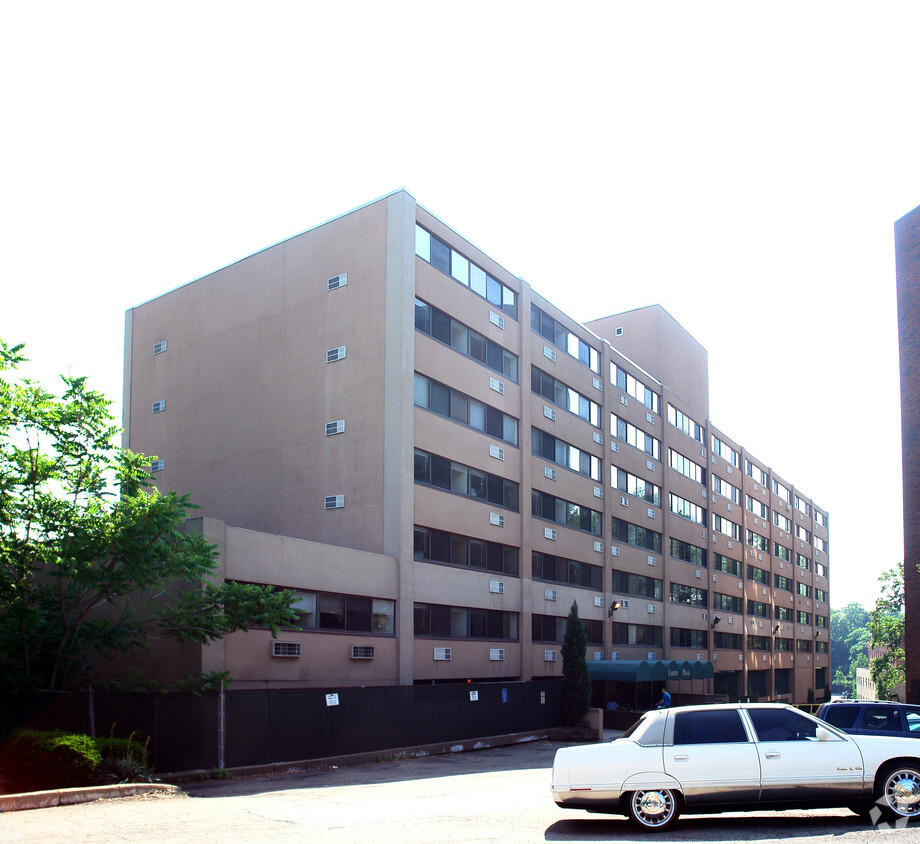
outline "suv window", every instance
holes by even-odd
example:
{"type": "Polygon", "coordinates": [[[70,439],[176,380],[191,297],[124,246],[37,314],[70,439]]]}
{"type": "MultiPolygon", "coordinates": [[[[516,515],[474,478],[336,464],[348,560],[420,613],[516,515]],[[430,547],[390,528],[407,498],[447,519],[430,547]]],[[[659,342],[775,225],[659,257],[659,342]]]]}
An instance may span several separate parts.
{"type": "Polygon", "coordinates": [[[815,738],[816,734],[817,723],[796,712],[780,709],[747,709],[761,742],[774,742],[804,740],[815,738]]]}
{"type": "Polygon", "coordinates": [[[867,706],[864,710],[860,728],[880,732],[890,732],[894,733],[901,732],[902,728],[899,712],[896,707],[887,707],[867,706]]]}
{"type": "Polygon", "coordinates": [[[844,704],[836,706],[831,706],[822,714],[823,719],[833,726],[846,730],[854,727],[861,708],[856,705],[844,704]]]}
{"type": "Polygon", "coordinates": [[[905,707],[904,712],[905,718],[906,718],[908,731],[912,733],[920,733],[920,708],[915,708],[905,707]]]}
{"type": "Polygon", "coordinates": [[[675,718],[674,745],[747,742],[747,736],[737,710],[715,710],[698,712],[680,713],[675,718]]]}

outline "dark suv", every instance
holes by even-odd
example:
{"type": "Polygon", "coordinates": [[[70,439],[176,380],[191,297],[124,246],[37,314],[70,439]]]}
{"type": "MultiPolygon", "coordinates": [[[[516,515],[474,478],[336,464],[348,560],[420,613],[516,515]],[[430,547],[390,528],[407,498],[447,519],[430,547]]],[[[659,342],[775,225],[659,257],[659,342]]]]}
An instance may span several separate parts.
{"type": "Polygon", "coordinates": [[[886,735],[893,735],[920,739],[920,707],[887,701],[840,700],[823,704],[817,712],[817,716],[845,732],[853,734],[886,735]]]}

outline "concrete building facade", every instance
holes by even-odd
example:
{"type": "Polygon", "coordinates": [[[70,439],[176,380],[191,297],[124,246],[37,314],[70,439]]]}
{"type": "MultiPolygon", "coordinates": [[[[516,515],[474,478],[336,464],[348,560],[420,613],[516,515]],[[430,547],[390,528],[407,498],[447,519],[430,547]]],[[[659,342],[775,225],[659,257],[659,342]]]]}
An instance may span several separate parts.
{"type": "Polygon", "coordinates": [[[570,605],[576,601],[588,635],[588,660],[669,659],[712,661],[716,676],[705,690],[738,698],[822,699],[829,677],[828,513],[709,420],[708,353],[658,305],[579,324],[402,192],[398,191],[128,311],[126,318],[124,443],[152,456],[157,486],[191,493],[203,516],[195,524],[221,548],[222,577],[297,589],[303,627],[273,642],[267,631],[252,631],[182,656],[185,666],[231,671],[237,688],[373,685],[527,679],[561,675],[561,640],[570,605]]]}
{"type": "Polygon", "coordinates": [[[920,206],[895,222],[895,237],[901,402],[904,546],[905,650],[906,700],[912,703],[920,702],[920,574],[917,569],[920,564],[920,459],[920,206]]]}

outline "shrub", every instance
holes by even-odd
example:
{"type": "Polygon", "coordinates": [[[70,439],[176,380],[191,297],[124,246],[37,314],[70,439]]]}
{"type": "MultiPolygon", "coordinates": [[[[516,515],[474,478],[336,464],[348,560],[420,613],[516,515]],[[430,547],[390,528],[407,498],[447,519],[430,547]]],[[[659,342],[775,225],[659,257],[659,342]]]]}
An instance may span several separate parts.
{"type": "Polygon", "coordinates": [[[20,791],[30,791],[83,786],[93,784],[95,772],[101,761],[102,756],[95,740],[86,735],[58,732],[46,732],[31,730],[23,730],[18,733],[3,747],[0,759],[7,787],[20,791]]]}

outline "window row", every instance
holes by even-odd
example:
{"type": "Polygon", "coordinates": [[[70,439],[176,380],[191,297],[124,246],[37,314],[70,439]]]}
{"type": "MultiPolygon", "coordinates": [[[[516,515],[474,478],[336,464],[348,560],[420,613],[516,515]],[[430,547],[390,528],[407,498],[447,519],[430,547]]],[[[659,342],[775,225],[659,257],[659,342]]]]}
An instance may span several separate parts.
{"type": "Polygon", "coordinates": [[[619,490],[656,506],[660,506],[661,500],[661,490],[659,486],[643,478],[634,475],[615,466],[611,466],[611,486],[619,490]]]}
{"type": "Polygon", "coordinates": [[[702,485],[706,486],[706,469],[678,452],[669,448],[668,451],[668,459],[670,468],[682,475],[702,485]]]}
{"type": "Polygon", "coordinates": [[[628,545],[645,549],[660,554],[662,549],[662,534],[641,526],[627,522],[612,516],[611,521],[611,534],[613,541],[624,543],[628,545]]]}
{"type": "Polygon", "coordinates": [[[560,323],[534,304],[531,305],[531,327],[534,332],[583,364],[596,374],[600,374],[600,353],[567,329],[560,323]]]}
{"type": "Polygon", "coordinates": [[[578,504],[566,501],[547,493],[532,489],[532,516],[548,520],[556,524],[585,531],[597,536],[602,535],[602,513],[578,504]]]}
{"type": "MultiPolygon", "coordinates": [[[[568,618],[534,614],[531,618],[532,622],[532,638],[533,642],[550,643],[563,643],[568,618]]],[[[587,643],[591,645],[603,645],[604,624],[601,620],[581,619],[586,635],[587,643]]]]}
{"type": "Polygon", "coordinates": [[[445,458],[416,449],[414,455],[414,479],[416,483],[428,485],[469,497],[483,500],[495,505],[515,511],[519,510],[519,484],[492,474],[460,464],[445,458]]]}
{"type": "Polygon", "coordinates": [[[519,637],[519,622],[517,613],[494,610],[416,603],[414,607],[414,636],[420,638],[488,639],[494,640],[517,641],[519,637]]]}
{"type": "Polygon", "coordinates": [[[538,456],[597,481],[601,482],[601,459],[535,427],[532,430],[532,453],[538,456]]]}
{"type": "Polygon", "coordinates": [[[722,458],[731,465],[737,468],[740,466],[740,456],[738,452],[719,438],[713,434],[711,437],[711,450],[714,454],[718,454],[722,458]]]}
{"type": "Polygon", "coordinates": [[[514,446],[518,446],[518,419],[419,373],[415,373],[414,386],[414,404],[418,407],[425,409],[508,443],[514,446]]]}
{"type": "Polygon", "coordinates": [[[416,255],[451,277],[491,303],[516,320],[518,319],[516,292],[500,282],[455,250],[420,226],[416,226],[416,255]]]}
{"type": "Polygon", "coordinates": [[[395,601],[361,596],[315,592],[297,592],[292,607],[300,614],[296,625],[303,630],[322,630],[358,633],[395,634],[395,601]]]}
{"type": "Polygon", "coordinates": [[[612,592],[657,600],[661,600],[663,583],[660,579],[629,573],[624,571],[612,570],[612,592]]]}
{"type": "Polygon", "coordinates": [[[700,443],[704,443],[704,434],[702,426],[670,404],[668,406],[668,422],[693,439],[700,443]]]}
{"type": "Polygon", "coordinates": [[[531,388],[533,392],[555,405],[578,416],[596,427],[600,427],[600,420],[601,406],[535,366],[532,366],[532,377],[531,388]]]}
{"type": "Polygon", "coordinates": [[[595,565],[534,551],[532,555],[532,579],[549,582],[584,587],[603,592],[603,570],[601,566],[595,565]]]}
{"type": "Polygon", "coordinates": [[[697,524],[703,525],[706,523],[707,513],[706,509],[701,507],[690,501],[671,493],[669,495],[669,509],[674,514],[697,524]]]}
{"type": "Polygon", "coordinates": [[[419,299],[415,299],[415,329],[451,347],[457,351],[480,362],[490,369],[518,383],[518,357],[503,347],[436,308],[419,299]]]}
{"type": "Polygon", "coordinates": [[[661,441],[623,419],[611,414],[610,432],[611,436],[634,447],[650,456],[656,460],[660,460],[661,448],[661,441]]]}
{"type": "Polygon", "coordinates": [[[679,560],[703,567],[707,567],[708,558],[708,554],[707,550],[678,539],[672,537],[670,540],[670,556],[679,560]]]}
{"type": "Polygon", "coordinates": [[[660,415],[660,396],[642,382],[611,361],[610,368],[610,381],[621,391],[634,398],[654,413],[660,415]]]}
{"type": "Polygon", "coordinates": [[[479,570],[501,573],[517,577],[519,573],[519,548],[426,527],[414,526],[414,555],[415,559],[466,567],[479,570]]]}

